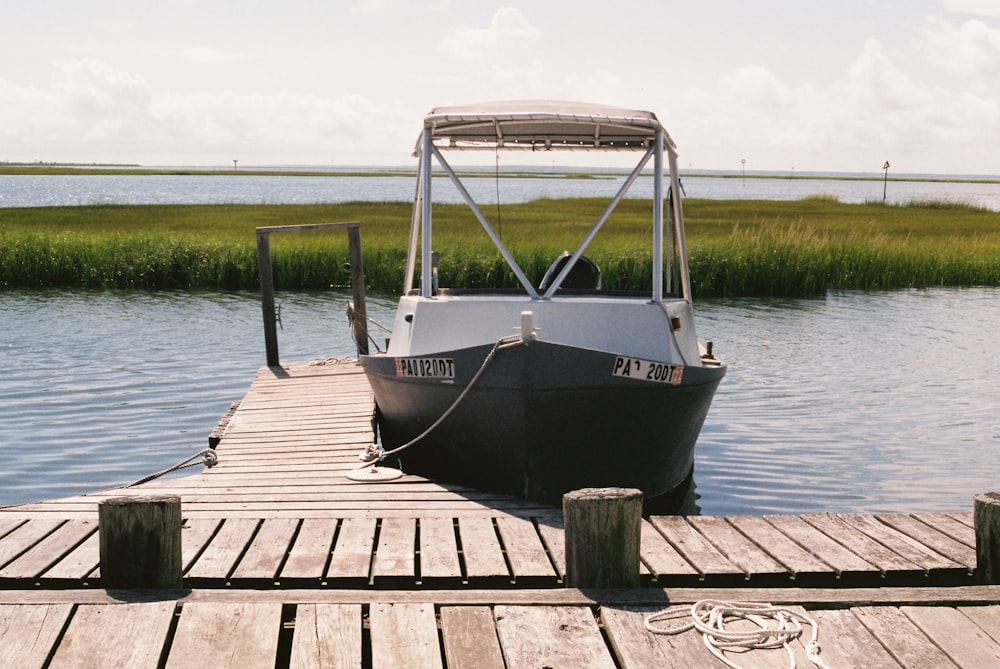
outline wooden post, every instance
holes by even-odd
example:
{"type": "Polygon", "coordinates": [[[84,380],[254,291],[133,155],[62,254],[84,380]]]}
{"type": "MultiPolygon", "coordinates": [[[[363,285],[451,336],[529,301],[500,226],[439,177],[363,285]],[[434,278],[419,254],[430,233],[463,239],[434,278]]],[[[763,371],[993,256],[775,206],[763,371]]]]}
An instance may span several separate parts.
{"type": "Polygon", "coordinates": [[[160,495],[143,497],[115,497],[101,501],[98,506],[101,577],[108,589],[182,588],[181,537],[181,505],[179,496],[160,495]]]}
{"type": "Polygon", "coordinates": [[[278,343],[270,244],[270,234],[277,232],[293,232],[311,230],[347,229],[350,248],[349,252],[355,316],[352,326],[358,343],[359,354],[368,354],[367,321],[359,222],[344,222],[261,227],[256,228],[258,259],[258,270],[261,288],[261,302],[263,318],[267,366],[276,367],[280,365],[278,343]]]}
{"type": "Polygon", "coordinates": [[[352,324],[358,355],[369,355],[367,321],[365,285],[362,256],[360,232],[360,228],[357,223],[348,228],[349,252],[354,315],[352,324]]]}
{"type": "Polygon", "coordinates": [[[978,494],[974,496],[974,519],[977,563],[976,572],[976,583],[983,585],[995,585],[1000,584],[1000,493],[996,492],[978,494]]]}
{"type": "Polygon", "coordinates": [[[566,586],[577,588],[631,588],[639,586],[639,556],[642,504],[642,491],[630,488],[588,488],[566,493],[563,497],[563,508],[565,535],[566,586]]]}
{"type": "Polygon", "coordinates": [[[279,357],[275,309],[273,279],[270,248],[269,229],[257,229],[258,270],[261,289],[261,299],[267,366],[272,367],[280,366],[279,357]]]}

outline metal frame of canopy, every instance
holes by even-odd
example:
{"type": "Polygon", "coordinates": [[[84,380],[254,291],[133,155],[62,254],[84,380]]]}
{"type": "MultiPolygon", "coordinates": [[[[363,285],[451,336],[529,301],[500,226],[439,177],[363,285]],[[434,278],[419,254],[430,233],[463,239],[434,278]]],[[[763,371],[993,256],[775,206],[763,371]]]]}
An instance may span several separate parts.
{"type": "MultiPolygon", "coordinates": [[[[404,291],[413,289],[419,240],[421,268],[432,268],[432,157],[443,168],[531,299],[550,299],[652,157],[654,165],[654,187],[652,300],[659,302],[664,298],[663,153],[667,156],[672,193],[674,234],[682,298],[691,302],[690,283],[675,145],[653,113],[574,103],[542,102],[514,102],[434,109],[426,118],[415,152],[419,160],[417,188],[412,219],[404,291]],[[583,150],[598,151],[645,150],[634,169],[544,294],[539,294],[442,154],[442,150],[583,150]]],[[[422,297],[432,297],[434,292],[432,272],[425,269],[421,275],[420,292],[422,297]]]]}

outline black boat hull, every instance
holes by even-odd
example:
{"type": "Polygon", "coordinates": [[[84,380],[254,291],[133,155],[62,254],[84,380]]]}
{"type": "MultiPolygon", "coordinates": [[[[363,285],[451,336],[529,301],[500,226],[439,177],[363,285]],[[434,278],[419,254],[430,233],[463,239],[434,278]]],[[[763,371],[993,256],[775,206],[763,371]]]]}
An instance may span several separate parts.
{"type": "Polygon", "coordinates": [[[388,451],[415,439],[451,408],[451,412],[434,430],[399,454],[403,470],[438,480],[506,494],[557,506],[566,491],[587,487],[630,487],[642,490],[646,500],[667,494],[685,482],[693,468],[695,444],[718,385],[726,371],[725,366],[679,366],[637,361],[605,352],[535,341],[498,350],[464,398],[458,398],[486,361],[491,345],[410,358],[362,355],[361,362],[369,378],[377,404],[382,445],[388,451]],[[620,373],[627,367],[643,372],[641,376],[620,373]]]}

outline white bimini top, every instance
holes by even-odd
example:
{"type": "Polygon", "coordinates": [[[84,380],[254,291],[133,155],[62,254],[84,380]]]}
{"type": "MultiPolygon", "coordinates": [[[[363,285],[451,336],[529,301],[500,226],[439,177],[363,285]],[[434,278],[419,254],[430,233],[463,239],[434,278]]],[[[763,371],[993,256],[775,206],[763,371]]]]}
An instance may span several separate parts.
{"type": "MultiPolygon", "coordinates": [[[[470,150],[519,149],[534,150],[648,150],[653,143],[658,130],[664,133],[664,146],[669,153],[674,153],[676,147],[653,112],[586,103],[554,101],[526,100],[520,101],[486,102],[468,105],[436,107],[424,118],[424,125],[435,147],[442,150],[470,150]]],[[[422,143],[418,140],[414,155],[419,155],[422,143]]]]}

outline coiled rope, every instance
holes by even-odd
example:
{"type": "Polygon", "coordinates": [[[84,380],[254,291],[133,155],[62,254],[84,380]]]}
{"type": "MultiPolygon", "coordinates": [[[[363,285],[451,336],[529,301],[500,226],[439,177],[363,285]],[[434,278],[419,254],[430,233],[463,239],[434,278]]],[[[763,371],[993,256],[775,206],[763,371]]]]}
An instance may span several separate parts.
{"type": "Polygon", "coordinates": [[[821,651],[818,641],[818,623],[806,614],[765,603],[739,602],[705,599],[697,602],[690,607],[673,607],[647,616],[644,621],[645,628],[653,634],[674,635],[693,629],[701,633],[706,647],[720,660],[733,669],[741,669],[738,665],[724,655],[722,651],[746,652],[751,650],[784,648],[788,655],[790,669],[796,669],[795,657],[790,644],[802,636],[804,623],[812,628],[811,638],[806,645],[807,658],[815,665],[824,669],[830,669],[819,656],[821,651]],[[757,629],[745,630],[730,629],[726,626],[734,621],[749,621],[756,625],[757,629]],[[686,623],[667,628],[657,627],[654,623],[678,621],[687,619],[686,623]]]}
{"type": "Polygon", "coordinates": [[[448,409],[432,424],[421,433],[409,441],[386,452],[374,444],[360,456],[368,462],[356,471],[374,466],[379,461],[403,451],[418,443],[436,429],[459,405],[473,388],[499,351],[504,349],[527,344],[527,340],[519,334],[504,336],[496,341],[476,373],[448,409]]]}

